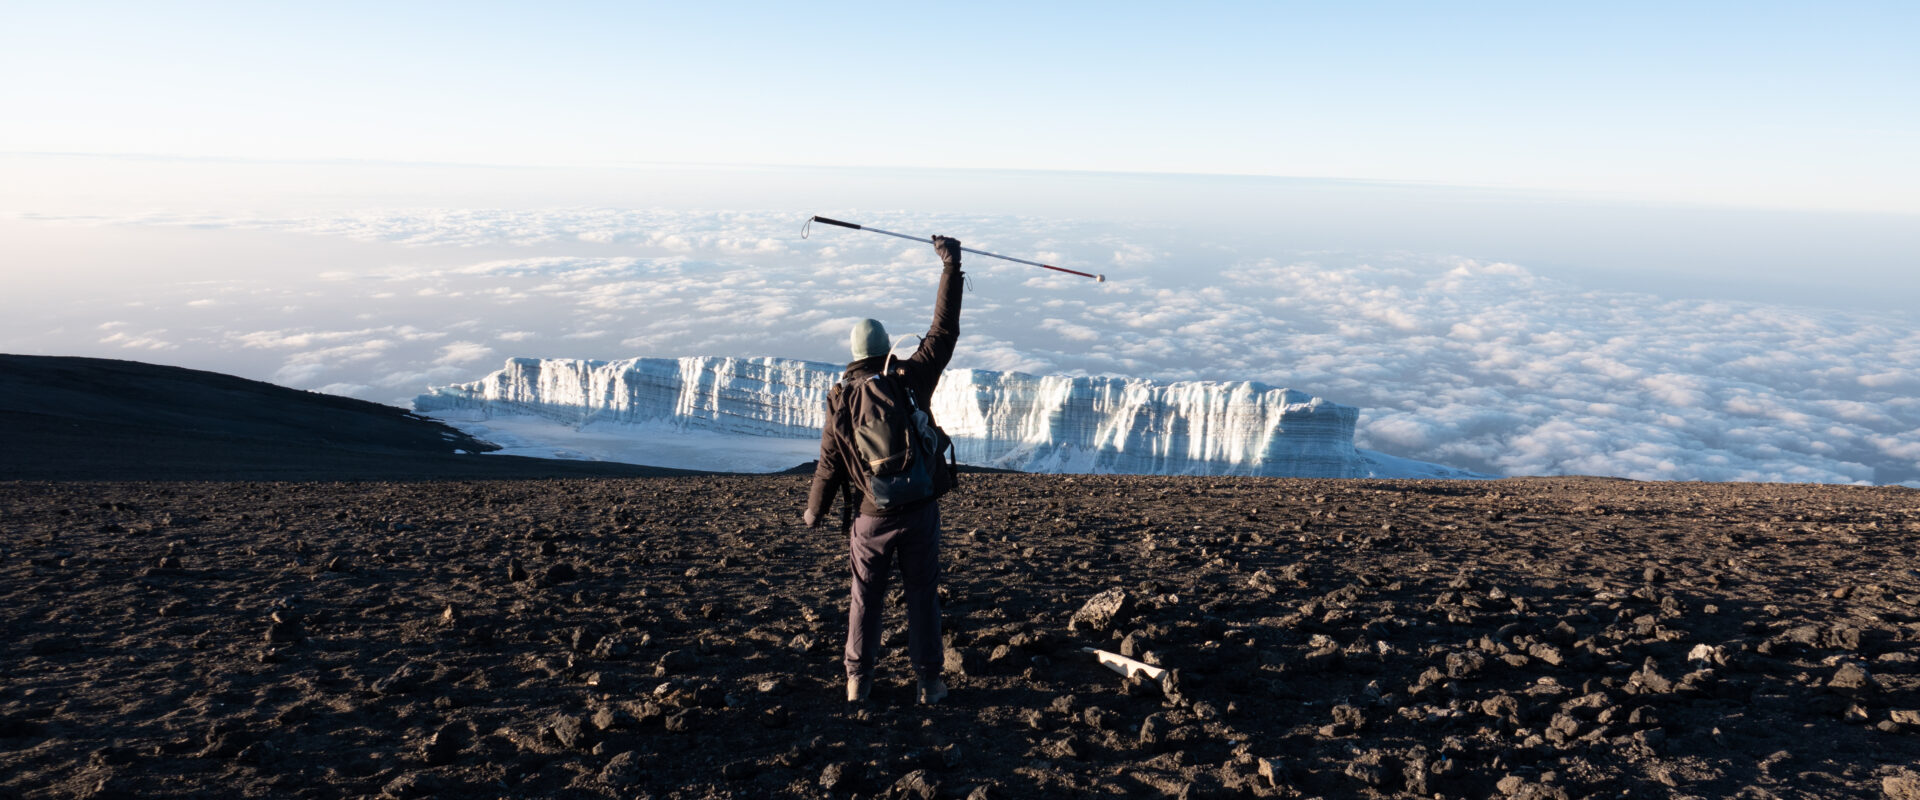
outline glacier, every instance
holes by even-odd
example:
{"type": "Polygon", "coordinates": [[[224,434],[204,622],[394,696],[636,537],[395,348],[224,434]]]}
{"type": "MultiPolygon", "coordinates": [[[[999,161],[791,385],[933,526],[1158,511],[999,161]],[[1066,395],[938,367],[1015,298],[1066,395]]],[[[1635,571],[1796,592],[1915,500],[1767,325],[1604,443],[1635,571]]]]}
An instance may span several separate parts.
{"type": "MultiPolygon", "coordinates": [[[[1255,382],[1164,381],[1121,377],[1039,376],[1014,372],[949,368],[930,401],[932,414],[954,440],[961,463],[1033,472],[1357,478],[1476,478],[1488,476],[1358,449],[1353,444],[1358,408],[1255,382]]],[[[414,410],[501,445],[509,453],[735,471],[775,471],[814,458],[830,389],[843,373],[842,365],[784,358],[642,357],[615,361],[515,358],[479,381],[433,388],[413,400],[414,410]]]]}

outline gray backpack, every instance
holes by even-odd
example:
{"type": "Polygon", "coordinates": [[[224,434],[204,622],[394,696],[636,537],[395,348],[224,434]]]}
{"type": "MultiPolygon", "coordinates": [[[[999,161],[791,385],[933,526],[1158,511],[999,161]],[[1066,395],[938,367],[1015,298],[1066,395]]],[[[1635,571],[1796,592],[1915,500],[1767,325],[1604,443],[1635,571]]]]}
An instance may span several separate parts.
{"type": "Polygon", "coordinates": [[[883,373],[836,386],[833,394],[846,418],[859,478],[863,479],[867,496],[875,508],[884,512],[923,500],[941,496],[953,487],[955,473],[951,441],[897,378],[883,373]]]}

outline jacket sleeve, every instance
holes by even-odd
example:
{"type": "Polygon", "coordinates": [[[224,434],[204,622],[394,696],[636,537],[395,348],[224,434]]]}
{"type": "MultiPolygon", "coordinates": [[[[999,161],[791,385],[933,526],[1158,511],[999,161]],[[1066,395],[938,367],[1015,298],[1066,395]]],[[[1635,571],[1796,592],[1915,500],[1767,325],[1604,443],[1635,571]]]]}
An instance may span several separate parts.
{"type": "Polygon", "coordinates": [[[807,510],[813,512],[818,519],[824,519],[831,510],[834,499],[849,478],[844,467],[845,461],[841,449],[843,442],[836,433],[833,421],[833,409],[830,403],[827,422],[823,427],[820,450],[808,499],[807,510]]]}
{"type": "MultiPolygon", "coordinates": [[[[947,366],[953,354],[958,338],[964,276],[958,262],[946,264],[940,280],[932,324],[913,355],[907,360],[923,367],[919,372],[932,376],[930,383],[937,382],[939,373],[947,366]]],[[[930,393],[933,387],[929,385],[923,390],[930,393]]]]}

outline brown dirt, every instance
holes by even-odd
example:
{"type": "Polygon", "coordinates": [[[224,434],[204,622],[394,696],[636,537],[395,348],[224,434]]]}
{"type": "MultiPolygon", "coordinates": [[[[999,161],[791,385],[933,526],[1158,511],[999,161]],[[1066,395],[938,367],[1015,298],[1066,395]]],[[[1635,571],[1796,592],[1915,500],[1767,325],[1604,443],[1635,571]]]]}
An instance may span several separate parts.
{"type": "Polygon", "coordinates": [[[946,604],[954,694],[942,707],[914,707],[897,608],[889,620],[891,648],[871,704],[851,707],[840,695],[846,576],[844,541],[793,524],[807,481],[799,476],[413,483],[0,483],[0,793],[31,797],[177,796],[980,797],[1100,796],[1447,797],[1876,797],[1913,786],[1903,768],[1920,758],[1920,492],[1905,489],[1547,479],[1447,483],[995,475],[975,477],[945,504],[946,604]],[[1102,671],[1080,647],[1130,651],[1179,671],[1167,692],[1102,671]],[[1118,586],[1133,607],[1104,632],[1070,620],[1090,596],[1118,586]]]}

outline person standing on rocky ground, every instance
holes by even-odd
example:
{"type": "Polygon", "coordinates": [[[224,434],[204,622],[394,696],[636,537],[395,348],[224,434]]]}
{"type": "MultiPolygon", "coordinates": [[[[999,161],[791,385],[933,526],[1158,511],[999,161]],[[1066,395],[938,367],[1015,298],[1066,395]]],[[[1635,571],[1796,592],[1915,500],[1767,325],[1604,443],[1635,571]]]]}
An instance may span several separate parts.
{"type": "MultiPolygon", "coordinates": [[[[859,513],[850,526],[851,603],[844,659],[849,702],[863,702],[869,697],[880,644],[880,624],[892,562],[898,558],[908,609],[909,637],[908,656],[918,679],[917,701],[925,705],[939,702],[949,693],[943,678],[944,658],[937,588],[940,574],[938,495],[881,509],[867,490],[871,470],[858,454],[846,403],[829,401],[831,415],[823,429],[820,453],[803,520],[810,527],[819,528],[836,495],[844,493],[849,511],[857,501],[859,513]]],[[[943,265],[932,323],[915,352],[906,359],[890,359],[892,343],[880,321],[863,319],[850,332],[852,356],[836,394],[885,372],[909,393],[915,406],[925,410],[958,340],[963,278],[960,241],[933,235],[933,246],[943,265]]]]}

